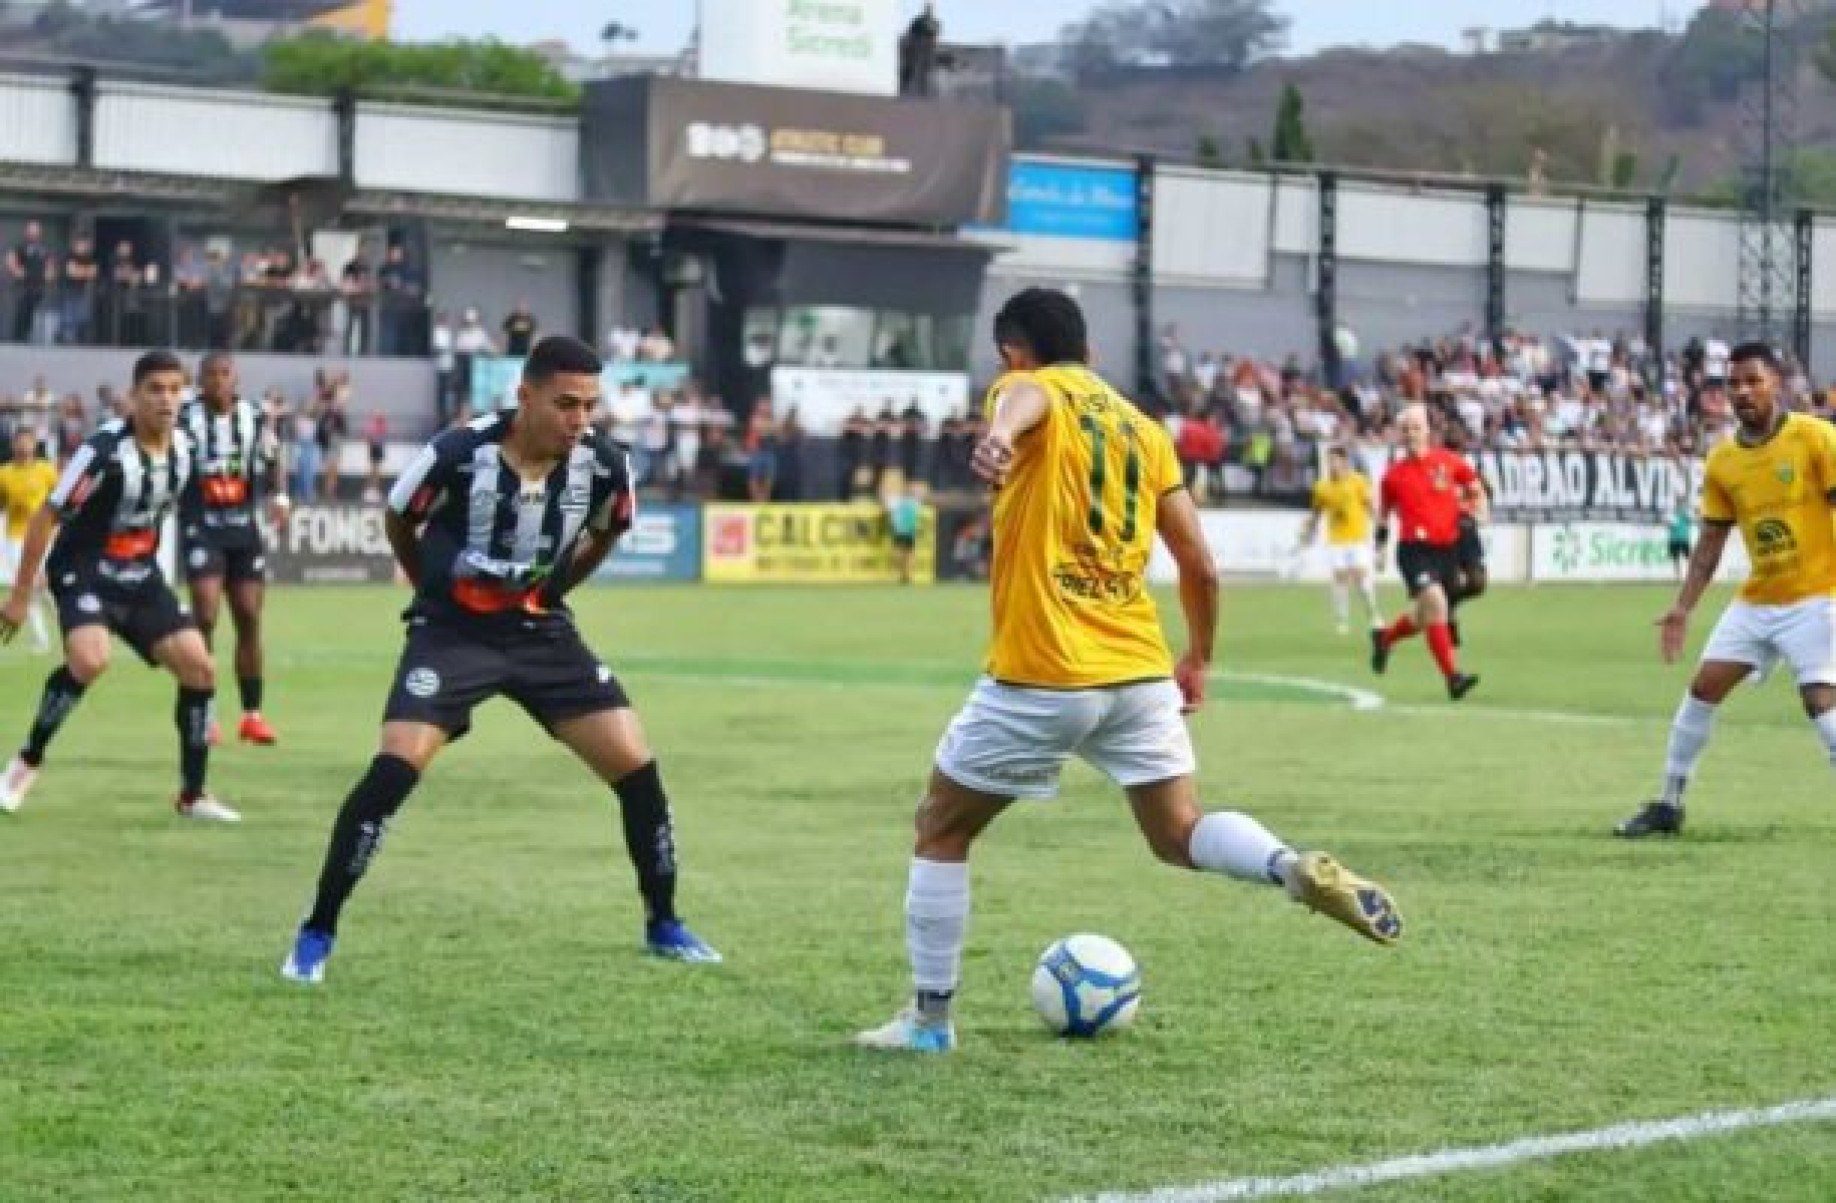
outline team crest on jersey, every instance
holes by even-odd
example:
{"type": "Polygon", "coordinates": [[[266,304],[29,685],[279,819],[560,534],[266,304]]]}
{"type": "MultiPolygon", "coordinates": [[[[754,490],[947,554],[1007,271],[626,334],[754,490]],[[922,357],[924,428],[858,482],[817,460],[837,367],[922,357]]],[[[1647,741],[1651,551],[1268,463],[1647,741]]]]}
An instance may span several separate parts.
{"type": "Polygon", "coordinates": [[[1792,464],[1787,463],[1776,466],[1776,477],[1780,483],[1788,486],[1793,483],[1795,476],[1795,470],[1792,464]]]}

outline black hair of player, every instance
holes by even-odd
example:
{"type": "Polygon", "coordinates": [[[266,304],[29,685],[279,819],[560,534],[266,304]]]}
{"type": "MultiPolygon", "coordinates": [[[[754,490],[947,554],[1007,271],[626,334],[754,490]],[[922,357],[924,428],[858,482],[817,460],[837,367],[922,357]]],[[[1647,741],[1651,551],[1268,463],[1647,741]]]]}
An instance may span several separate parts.
{"type": "Polygon", "coordinates": [[[1039,364],[1087,363],[1089,359],[1088,334],[1084,316],[1076,301],[1062,291],[1034,287],[1015,293],[995,316],[993,331],[996,344],[1026,347],[1039,364]]]}
{"type": "Polygon", "coordinates": [[[561,374],[573,374],[599,376],[604,365],[597,353],[582,340],[566,335],[551,335],[540,340],[531,351],[523,367],[523,379],[529,383],[542,384],[561,374]]]}
{"type": "Polygon", "coordinates": [[[200,379],[215,365],[221,362],[229,362],[232,358],[231,353],[224,350],[213,350],[204,354],[199,361],[198,370],[198,375],[200,379]]]}
{"type": "Polygon", "coordinates": [[[1764,364],[1776,375],[1781,372],[1781,364],[1778,356],[1772,346],[1764,342],[1755,340],[1741,343],[1730,350],[1729,355],[1729,365],[1750,361],[1758,361],[1764,364]]]}
{"type": "Polygon", "coordinates": [[[1350,455],[1348,448],[1340,444],[1334,444],[1328,447],[1328,458],[1344,460],[1349,463],[1350,455]]]}
{"type": "Polygon", "coordinates": [[[182,363],[174,353],[166,350],[151,350],[136,358],[132,371],[132,384],[137,387],[154,374],[165,372],[176,372],[183,375],[184,371],[182,363]]]}

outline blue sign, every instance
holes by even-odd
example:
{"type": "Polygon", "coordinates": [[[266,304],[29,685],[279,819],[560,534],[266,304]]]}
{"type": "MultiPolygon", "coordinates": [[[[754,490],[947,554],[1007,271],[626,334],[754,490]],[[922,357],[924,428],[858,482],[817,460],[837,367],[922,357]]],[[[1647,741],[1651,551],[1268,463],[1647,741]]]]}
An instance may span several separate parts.
{"type": "Polygon", "coordinates": [[[1014,233],[1112,241],[1135,241],[1138,236],[1138,199],[1135,173],[1132,169],[1035,163],[1016,160],[1011,167],[1008,195],[1009,216],[1006,228],[1014,233]]]}
{"type": "Polygon", "coordinates": [[[699,507],[685,504],[640,505],[633,528],[620,539],[613,553],[594,574],[595,581],[696,581],[701,577],[702,522],[699,507]]]}
{"type": "MultiPolygon", "coordinates": [[[[473,357],[471,368],[472,405],[475,412],[482,413],[514,406],[524,362],[522,357],[482,356],[473,357]]],[[[648,391],[671,390],[681,387],[690,373],[686,363],[622,362],[606,364],[601,376],[602,388],[608,396],[615,394],[623,384],[633,383],[648,391]]]]}

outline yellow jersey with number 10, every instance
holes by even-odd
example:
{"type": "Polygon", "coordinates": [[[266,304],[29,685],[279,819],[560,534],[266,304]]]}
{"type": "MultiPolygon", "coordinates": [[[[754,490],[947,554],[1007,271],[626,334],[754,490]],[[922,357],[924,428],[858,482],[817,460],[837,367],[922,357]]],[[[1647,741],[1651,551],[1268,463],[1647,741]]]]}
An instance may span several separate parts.
{"type": "Polygon", "coordinates": [[[6,537],[16,542],[22,540],[32,517],[44,504],[57,483],[58,471],[50,462],[41,459],[22,464],[16,461],[0,464],[0,503],[4,504],[6,537]]]}
{"type": "Polygon", "coordinates": [[[1018,440],[1009,478],[996,494],[993,506],[991,584],[993,632],[986,672],[1004,684],[1061,689],[1099,688],[1171,676],[1171,658],[1147,583],[1147,569],[1156,534],[1159,498],[1184,484],[1172,443],[1165,430],[1084,365],[1060,365],[1002,377],[990,391],[987,407],[991,417],[1001,391],[1023,377],[1042,387],[1051,401],[1044,419],[1018,440]]]}
{"type": "Polygon", "coordinates": [[[1744,446],[1735,438],[1717,445],[1708,456],[1700,513],[1705,522],[1738,524],[1753,568],[1738,596],[1752,604],[1785,605],[1812,597],[1836,595],[1836,533],[1829,493],[1836,488],[1836,428],[1821,419],[1790,413],[1772,438],[1758,446],[1744,446]]]}

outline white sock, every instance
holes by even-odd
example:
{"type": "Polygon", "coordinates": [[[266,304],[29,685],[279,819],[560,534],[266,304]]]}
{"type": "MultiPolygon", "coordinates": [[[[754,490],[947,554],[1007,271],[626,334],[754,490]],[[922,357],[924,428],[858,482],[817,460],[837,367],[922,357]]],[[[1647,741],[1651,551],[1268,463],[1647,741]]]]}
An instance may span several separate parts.
{"type": "Polygon", "coordinates": [[[1836,709],[1817,716],[1813,721],[1829,752],[1832,764],[1836,766],[1836,709]]]}
{"type": "Polygon", "coordinates": [[[1255,819],[1241,812],[1220,811],[1205,814],[1194,827],[1189,844],[1189,854],[1196,868],[1251,882],[1280,885],[1285,883],[1286,871],[1296,856],[1286,845],[1255,819]]]}
{"type": "Polygon", "coordinates": [[[1699,700],[1692,694],[1686,693],[1675,714],[1667,748],[1663,801],[1680,807],[1690,777],[1711,736],[1716,710],[1715,705],[1699,700]]]}
{"type": "Polygon", "coordinates": [[[45,605],[42,600],[35,598],[28,606],[28,617],[35,648],[42,651],[50,649],[50,640],[45,615],[45,605]]]}
{"type": "Polygon", "coordinates": [[[1366,575],[1360,580],[1360,591],[1371,627],[1381,627],[1386,625],[1381,614],[1376,591],[1376,585],[1372,576],[1366,575]]]}
{"type": "Polygon", "coordinates": [[[907,941],[915,991],[925,994],[952,994],[957,988],[970,904],[968,864],[932,861],[916,857],[911,861],[906,902],[907,941]]]}
{"type": "Polygon", "coordinates": [[[1332,605],[1335,618],[1340,627],[1346,625],[1349,619],[1349,590],[1343,582],[1335,579],[1331,584],[1332,605]]]}

